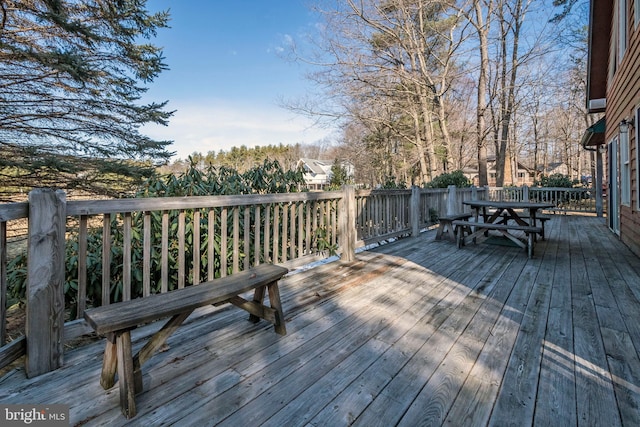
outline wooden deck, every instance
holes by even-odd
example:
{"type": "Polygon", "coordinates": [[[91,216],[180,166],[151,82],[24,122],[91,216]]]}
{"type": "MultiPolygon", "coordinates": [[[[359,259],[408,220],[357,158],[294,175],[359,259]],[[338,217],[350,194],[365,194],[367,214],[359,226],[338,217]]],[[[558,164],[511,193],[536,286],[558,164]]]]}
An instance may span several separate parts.
{"type": "MultiPolygon", "coordinates": [[[[522,249],[481,243],[458,250],[453,242],[434,241],[435,230],[361,253],[352,265],[336,262],[287,276],[280,286],[289,334],[281,338],[265,322],[255,325],[245,321],[245,312],[229,306],[202,309],[168,340],[169,347],[154,356],[144,367],[144,392],[137,397],[138,416],[128,422],[120,413],[117,386],[106,392],[98,385],[103,342],[68,351],[63,369],[29,380],[20,368],[0,379],[0,403],[62,403],[71,405],[71,425],[317,426],[518,425],[599,426],[640,425],[640,261],[607,230],[602,219],[579,216],[556,216],[547,223],[548,240],[538,242],[533,260],[522,249]]],[[[157,325],[134,331],[134,345],[157,325]]]]}

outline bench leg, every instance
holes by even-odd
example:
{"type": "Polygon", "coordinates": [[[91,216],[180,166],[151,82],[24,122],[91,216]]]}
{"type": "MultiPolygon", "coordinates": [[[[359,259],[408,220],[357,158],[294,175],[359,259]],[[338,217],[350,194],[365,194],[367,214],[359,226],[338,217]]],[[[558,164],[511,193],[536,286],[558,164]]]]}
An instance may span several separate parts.
{"type": "Polygon", "coordinates": [[[465,240],[463,228],[462,226],[455,226],[454,233],[455,238],[456,236],[457,248],[460,249],[464,244],[465,240]]]}
{"type": "Polygon", "coordinates": [[[278,285],[277,281],[266,286],[268,287],[270,305],[276,312],[275,332],[281,335],[286,335],[286,330],[284,316],[282,308],[278,285]]]}
{"type": "Polygon", "coordinates": [[[136,415],[135,392],[135,387],[133,363],[130,331],[125,331],[116,334],[118,377],[121,411],[128,420],[136,415]]]}
{"type": "MultiPolygon", "coordinates": [[[[255,289],[254,294],[253,302],[260,305],[263,305],[265,293],[265,286],[260,286],[255,289]]],[[[254,314],[250,314],[249,319],[252,323],[257,323],[260,321],[260,317],[254,314]]]]}
{"type": "Polygon", "coordinates": [[[106,391],[115,385],[115,375],[117,371],[117,360],[116,339],[115,334],[109,334],[106,338],[106,344],[100,381],[101,385],[106,391]]]}
{"type": "MultiPolygon", "coordinates": [[[[450,220],[443,220],[441,219],[437,230],[435,240],[442,240],[443,238],[444,233],[446,233],[448,239],[452,239],[451,235],[453,234],[452,224],[450,220]]],[[[452,238],[455,239],[455,236],[452,238]]]]}

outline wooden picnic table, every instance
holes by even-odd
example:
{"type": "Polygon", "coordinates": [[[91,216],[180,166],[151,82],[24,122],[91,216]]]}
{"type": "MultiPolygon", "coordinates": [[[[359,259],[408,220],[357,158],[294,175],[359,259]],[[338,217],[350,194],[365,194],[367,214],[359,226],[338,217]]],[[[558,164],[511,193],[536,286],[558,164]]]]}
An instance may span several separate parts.
{"type": "Polygon", "coordinates": [[[519,225],[526,226],[537,226],[537,216],[539,210],[553,208],[555,205],[551,203],[526,202],[493,201],[485,200],[473,200],[469,201],[464,201],[463,204],[470,206],[474,212],[475,219],[477,222],[481,213],[484,223],[492,223],[503,222],[505,217],[514,221],[519,225]],[[489,213],[488,209],[496,209],[489,213]],[[524,214],[518,212],[523,210],[524,214]]]}
{"type": "Polygon", "coordinates": [[[463,232],[457,233],[458,239],[458,247],[464,245],[467,239],[475,241],[479,234],[485,234],[490,230],[496,230],[519,246],[527,250],[530,258],[532,257],[536,235],[542,233],[542,228],[537,223],[538,210],[550,208],[555,205],[548,203],[518,202],[511,202],[480,200],[462,202],[473,209],[475,221],[453,221],[455,227],[473,227],[473,232],[465,237],[463,232]],[[514,231],[524,232],[527,237],[527,243],[522,241],[512,233],[514,231]],[[483,221],[479,221],[481,216],[483,221]]]}

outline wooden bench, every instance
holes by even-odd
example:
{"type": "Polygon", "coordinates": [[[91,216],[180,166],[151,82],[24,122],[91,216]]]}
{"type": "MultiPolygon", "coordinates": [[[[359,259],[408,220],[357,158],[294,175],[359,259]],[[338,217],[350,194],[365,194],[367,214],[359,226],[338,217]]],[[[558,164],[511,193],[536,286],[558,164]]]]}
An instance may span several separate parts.
{"type": "MultiPolygon", "coordinates": [[[[454,241],[456,240],[456,236],[455,231],[453,227],[452,222],[456,220],[467,220],[473,215],[470,213],[462,213],[458,214],[444,216],[439,218],[439,225],[436,234],[435,240],[442,240],[446,236],[449,240],[454,241]]],[[[463,227],[462,232],[469,232],[470,234],[470,229],[464,229],[463,227]]]]}
{"type": "Polygon", "coordinates": [[[269,264],[264,264],[254,268],[222,278],[177,290],[90,309],[85,311],[84,317],[97,333],[106,336],[107,340],[100,381],[103,388],[108,389],[114,386],[116,371],[118,376],[121,409],[126,418],[130,418],[136,416],[135,394],[142,391],[142,377],[141,366],[164,344],[167,339],[187,318],[197,308],[211,304],[231,303],[249,312],[249,320],[255,323],[262,318],[274,324],[275,332],[282,335],[286,334],[284,319],[277,282],[288,272],[287,268],[269,264]],[[168,317],[172,317],[159,331],[155,333],[136,355],[132,356],[131,338],[130,331],[140,325],[168,317]],[[255,289],[253,300],[248,301],[238,295],[255,289]],[[269,307],[263,304],[266,290],[269,295],[269,307]]]}
{"type": "Polygon", "coordinates": [[[508,238],[519,246],[527,250],[529,258],[532,258],[535,244],[535,234],[541,233],[542,228],[537,226],[527,226],[498,223],[489,223],[455,220],[453,224],[457,238],[457,245],[460,249],[465,243],[465,237],[462,232],[458,232],[458,228],[464,227],[473,228],[473,233],[466,238],[472,238],[475,243],[475,236],[478,234],[488,230],[496,230],[508,238]],[[527,237],[527,243],[525,244],[516,237],[512,235],[509,231],[521,231],[525,233],[527,237]]]}

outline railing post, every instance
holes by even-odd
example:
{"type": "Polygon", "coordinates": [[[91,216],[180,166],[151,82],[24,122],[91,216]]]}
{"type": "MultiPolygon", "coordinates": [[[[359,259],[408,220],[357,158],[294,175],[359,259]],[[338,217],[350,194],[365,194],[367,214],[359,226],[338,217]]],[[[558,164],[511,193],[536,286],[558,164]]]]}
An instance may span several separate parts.
{"type": "Polygon", "coordinates": [[[26,323],[25,332],[27,344],[27,352],[25,360],[25,369],[28,377],[33,377],[56,369],[63,365],[64,297],[66,207],[66,195],[62,190],[42,189],[34,189],[29,194],[28,249],[26,323]]]}
{"type": "MultiPolygon", "coordinates": [[[[418,237],[420,233],[420,205],[421,191],[420,187],[416,186],[412,186],[412,190],[410,202],[410,215],[409,215],[412,228],[412,237],[418,237]]],[[[425,214],[428,215],[428,212],[425,214]]]]}
{"type": "Polygon", "coordinates": [[[356,207],[355,196],[355,187],[350,185],[345,185],[343,188],[342,210],[341,208],[340,225],[341,234],[340,245],[342,250],[341,257],[342,260],[348,262],[353,262],[355,258],[356,224],[355,205],[356,207]]]}
{"type": "Polygon", "coordinates": [[[529,188],[527,185],[523,185],[522,188],[522,201],[524,202],[528,202],[530,199],[529,188]]]}
{"type": "MultiPolygon", "coordinates": [[[[602,188],[603,180],[603,157],[599,150],[595,151],[596,163],[595,191],[595,202],[596,214],[598,218],[602,218],[604,213],[603,198],[603,186],[602,188]]],[[[640,155],[637,149],[636,151],[636,156],[640,155]]]]}
{"type": "Polygon", "coordinates": [[[471,200],[475,201],[478,200],[478,190],[476,186],[472,185],[471,188],[471,200]]]}
{"type": "Polygon", "coordinates": [[[458,213],[456,206],[457,199],[456,186],[454,185],[449,185],[448,188],[448,194],[446,212],[447,216],[451,216],[456,214],[457,213],[458,213]]]}

